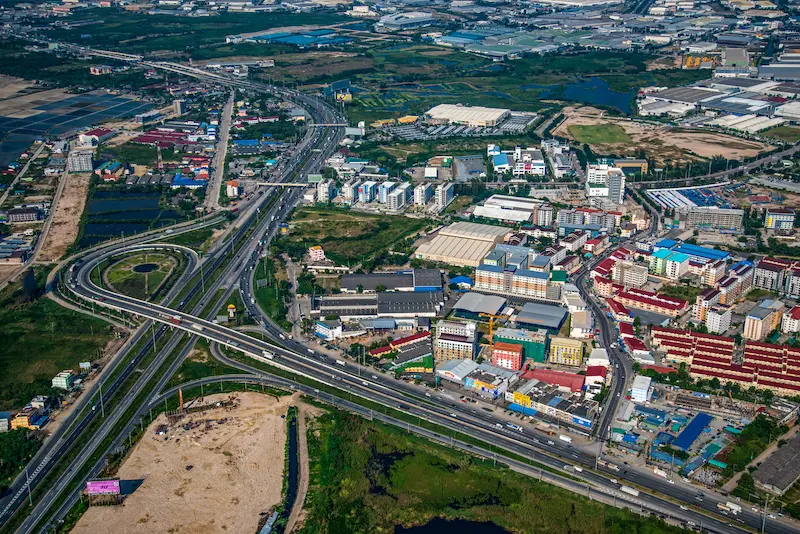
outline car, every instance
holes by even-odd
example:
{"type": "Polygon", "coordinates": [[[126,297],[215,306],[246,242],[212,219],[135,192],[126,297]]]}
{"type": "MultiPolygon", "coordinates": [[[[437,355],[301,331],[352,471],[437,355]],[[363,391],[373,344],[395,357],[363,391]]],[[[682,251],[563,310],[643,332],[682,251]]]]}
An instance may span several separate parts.
{"type": "Polygon", "coordinates": [[[555,445],[555,444],[552,440],[548,440],[547,443],[547,444],[553,446],[551,445],[555,445]]]}
{"type": "Polygon", "coordinates": [[[617,484],[619,480],[611,478],[613,479],[610,479],[610,482],[613,484],[617,484]]]}
{"type": "Polygon", "coordinates": [[[688,507],[684,505],[681,505],[680,508],[682,510],[688,510],[688,507]]]}
{"type": "Polygon", "coordinates": [[[431,397],[431,394],[428,392],[426,392],[425,395],[427,397],[431,397]]]}
{"type": "Polygon", "coordinates": [[[674,480],[670,479],[667,479],[667,481],[669,484],[673,484],[675,483],[674,480]]]}
{"type": "Polygon", "coordinates": [[[770,519],[776,519],[776,518],[775,514],[772,513],[768,514],[768,516],[770,519]]]}

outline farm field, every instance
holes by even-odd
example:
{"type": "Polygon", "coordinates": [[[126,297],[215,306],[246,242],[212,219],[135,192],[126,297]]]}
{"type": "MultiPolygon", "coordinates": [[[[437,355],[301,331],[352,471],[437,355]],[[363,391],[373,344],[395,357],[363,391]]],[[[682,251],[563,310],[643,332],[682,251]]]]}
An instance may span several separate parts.
{"type": "Polygon", "coordinates": [[[767,137],[771,137],[790,143],[795,143],[800,141],[800,128],[789,126],[778,126],[762,132],[760,134],[767,137]]]}
{"type": "MultiPolygon", "coordinates": [[[[77,368],[80,361],[96,360],[98,351],[111,339],[111,327],[105,322],[62,307],[50,299],[42,297],[29,301],[23,292],[21,283],[14,283],[0,291],[0,348],[0,405],[0,410],[20,408],[36,394],[45,393],[50,390],[50,379],[62,369],[77,368]]],[[[47,273],[43,271],[38,274],[39,287],[43,285],[47,273]]]]}

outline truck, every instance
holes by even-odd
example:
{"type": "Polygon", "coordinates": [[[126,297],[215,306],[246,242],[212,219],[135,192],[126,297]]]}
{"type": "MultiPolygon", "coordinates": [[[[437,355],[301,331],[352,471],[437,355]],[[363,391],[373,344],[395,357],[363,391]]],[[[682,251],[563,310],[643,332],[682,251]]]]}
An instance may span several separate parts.
{"type": "Polygon", "coordinates": [[[654,474],[661,477],[666,478],[667,478],[667,472],[657,467],[654,467],[654,474]]]}
{"type": "Polygon", "coordinates": [[[731,510],[730,509],[728,506],[722,503],[718,503],[717,506],[718,510],[720,510],[723,514],[727,515],[731,510]]]}
{"type": "Polygon", "coordinates": [[[266,350],[262,350],[262,355],[266,358],[271,360],[274,359],[274,354],[266,350]]]}
{"type": "Polygon", "coordinates": [[[640,493],[639,491],[635,489],[628,486],[620,486],[620,491],[633,496],[638,497],[640,493]]]}
{"type": "Polygon", "coordinates": [[[726,504],[727,507],[732,513],[737,514],[741,512],[742,510],[741,506],[735,503],[728,501],[726,504]]]}
{"type": "Polygon", "coordinates": [[[572,438],[571,437],[560,434],[559,437],[560,440],[565,442],[570,443],[572,442],[572,438]]]}
{"type": "Polygon", "coordinates": [[[522,427],[521,427],[518,425],[509,422],[505,424],[507,425],[506,426],[511,429],[520,432],[522,432],[522,427]]]}
{"type": "Polygon", "coordinates": [[[346,367],[346,362],[342,360],[336,358],[335,363],[344,367],[345,365],[346,367]]]}
{"type": "Polygon", "coordinates": [[[191,328],[199,332],[201,332],[205,329],[204,328],[202,325],[195,323],[191,325],[191,328]]]}
{"type": "Polygon", "coordinates": [[[180,325],[181,323],[181,317],[178,315],[172,315],[174,316],[170,317],[169,322],[176,325],[180,325]]]}

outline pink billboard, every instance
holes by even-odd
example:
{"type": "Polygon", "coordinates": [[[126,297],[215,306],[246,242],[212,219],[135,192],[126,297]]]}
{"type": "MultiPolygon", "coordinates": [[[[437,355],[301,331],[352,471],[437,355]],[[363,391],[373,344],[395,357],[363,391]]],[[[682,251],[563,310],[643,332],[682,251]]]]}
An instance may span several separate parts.
{"type": "Polygon", "coordinates": [[[100,480],[88,481],[86,487],[87,493],[90,495],[120,495],[120,483],[118,479],[110,479],[108,480],[100,480]]]}

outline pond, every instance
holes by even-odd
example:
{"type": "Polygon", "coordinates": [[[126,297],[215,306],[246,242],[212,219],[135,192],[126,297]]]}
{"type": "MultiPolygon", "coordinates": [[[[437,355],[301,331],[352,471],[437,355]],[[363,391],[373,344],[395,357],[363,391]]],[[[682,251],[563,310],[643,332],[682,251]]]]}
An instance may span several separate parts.
{"type": "Polygon", "coordinates": [[[137,273],[149,273],[154,271],[160,267],[156,264],[150,263],[140,264],[133,267],[133,271],[137,273]]]}
{"type": "Polygon", "coordinates": [[[436,518],[425,524],[409,528],[405,528],[399,525],[395,529],[394,534],[508,534],[508,531],[493,523],[489,522],[481,522],[464,520],[460,519],[450,520],[440,518],[436,518]]]}
{"type": "Polygon", "coordinates": [[[631,103],[636,94],[635,88],[623,93],[611,90],[608,82],[600,78],[590,77],[570,84],[550,86],[544,85],[521,85],[522,90],[541,90],[540,99],[561,99],[595,105],[601,105],[616,108],[628,115],[632,114],[631,103]]]}

